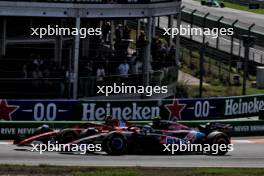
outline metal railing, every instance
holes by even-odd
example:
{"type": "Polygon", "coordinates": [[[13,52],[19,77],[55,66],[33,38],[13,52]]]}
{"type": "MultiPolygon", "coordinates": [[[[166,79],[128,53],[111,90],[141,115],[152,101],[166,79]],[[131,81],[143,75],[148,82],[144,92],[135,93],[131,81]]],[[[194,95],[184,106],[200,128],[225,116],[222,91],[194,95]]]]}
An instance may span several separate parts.
{"type": "MultiPolygon", "coordinates": [[[[211,37],[205,37],[205,42],[209,42],[210,47],[214,48],[222,52],[226,52],[232,56],[237,57],[244,58],[244,48],[242,42],[242,36],[244,35],[253,36],[255,39],[254,45],[259,47],[254,48],[250,48],[249,60],[253,61],[256,64],[264,64],[264,53],[262,48],[264,47],[264,28],[260,26],[254,24],[247,24],[242,22],[238,20],[233,20],[222,17],[220,17],[210,14],[206,14],[202,12],[198,11],[194,9],[182,8],[182,20],[187,24],[194,27],[211,28],[209,29],[216,28],[233,28],[234,35],[230,36],[220,36],[213,40],[211,37]]],[[[185,36],[193,40],[202,43],[201,40],[191,36],[185,36]]]]}
{"type": "MultiPolygon", "coordinates": [[[[104,77],[102,81],[98,81],[96,77],[97,76],[87,77],[80,77],[79,80],[79,97],[81,97],[102,96],[98,94],[97,93],[97,86],[104,85],[112,85],[113,87],[113,83],[116,83],[116,85],[120,85],[123,83],[128,86],[142,86],[143,84],[143,74],[141,73],[139,74],[131,74],[126,77],[118,75],[113,75],[104,77]]],[[[149,73],[150,80],[149,85],[154,86],[159,86],[168,85],[176,82],[178,78],[177,72],[178,70],[176,67],[172,66],[170,67],[165,67],[159,70],[156,70],[149,73]]]]}
{"type": "MultiPolygon", "coordinates": [[[[55,78],[43,78],[39,79],[33,78],[22,78],[17,77],[13,78],[0,78],[0,97],[12,99],[13,98],[53,98],[72,98],[72,94],[73,82],[68,78],[57,77],[55,78]]],[[[140,74],[131,74],[126,77],[118,75],[109,75],[104,77],[102,81],[98,81],[97,76],[83,77],[79,77],[78,85],[79,89],[78,93],[79,97],[84,97],[101,96],[97,92],[97,85],[113,85],[113,83],[121,85],[121,84],[137,86],[143,85],[143,73],[140,74]]],[[[150,85],[156,86],[159,85],[168,85],[177,81],[177,67],[165,67],[161,69],[153,71],[150,73],[150,85]]]]}
{"type": "Polygon", "coordinates": [[[203,26],[205,14],[204,12],[201,12],[194,9],[183,8],[182,11],[182,21],[187,22],[196,26],[212,28],[219,28],[217,27],[226,28],[234,28],[234,38],[242,38],[239,36],[251,34],[250,35],[255,37],[256,39],[255,44],[260,46],[264,46],[264,27],[253,24],[250,24],[244,23],[239,20],[233,20],[222,17],[216,16],[212,14],[210,14],[206,17],[205,22],[206,26],[203,26]]]}

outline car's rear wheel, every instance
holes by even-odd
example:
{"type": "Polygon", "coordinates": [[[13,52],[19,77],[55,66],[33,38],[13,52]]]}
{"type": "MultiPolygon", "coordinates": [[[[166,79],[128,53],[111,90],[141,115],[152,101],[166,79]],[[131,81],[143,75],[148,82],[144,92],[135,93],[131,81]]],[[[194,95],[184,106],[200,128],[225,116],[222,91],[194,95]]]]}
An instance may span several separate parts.
{"type": "Polygon", "coordinates": [[[113,133],[106,137],[106,138],[103,145],[104,149],[105,152],[110,155],[121,155],[125,153],[127,149],[127,140],[125,136],[119,133],[113,133]]]}
{"type": "Polygon", "coordinates": [[[210,143],[211,149],[209,153],[213,155],[224,155],[228,152],[229,148],[230,140],[227,135],[221,132],[212,132],[212,133],[208,135],[208,140],[207,138],[209,145],[210,143]]]}

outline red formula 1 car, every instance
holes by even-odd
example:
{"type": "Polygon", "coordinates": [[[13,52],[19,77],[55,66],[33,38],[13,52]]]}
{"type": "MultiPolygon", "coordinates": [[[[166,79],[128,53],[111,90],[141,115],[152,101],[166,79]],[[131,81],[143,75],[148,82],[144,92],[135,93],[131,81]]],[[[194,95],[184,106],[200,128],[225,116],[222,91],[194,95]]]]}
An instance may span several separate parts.
{"type": "Polygon", "coordinates": [[[48,125],[43,125],[37,128],[35,132],[32,135],[18,139],[16,139],[13,143],[19,146],[28,146],[32,144],[46,144],[49,142],[47,141],[55,142],[55,141],[59,143],[64,144],[68,143],[74,140],[100,133],[104,133],[112,131],[120,131],[124,130],[128,127],[128,123],[116,120],[108,119],[103,124],[95,123],[85,123],[75,127],[71,128],[67,128],[59,130],[50,128],[48,125]]]}

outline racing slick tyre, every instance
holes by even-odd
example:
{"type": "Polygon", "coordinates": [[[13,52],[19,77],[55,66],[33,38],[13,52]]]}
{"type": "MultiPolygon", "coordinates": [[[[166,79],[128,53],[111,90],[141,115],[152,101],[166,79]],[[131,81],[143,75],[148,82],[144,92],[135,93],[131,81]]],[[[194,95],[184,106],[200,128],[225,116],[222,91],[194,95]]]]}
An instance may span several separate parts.
{"type": "Polygon", "coordinates": [[[228,151],[230,142],[230,138],[224,133],[217,131],[213,131],[215,132],[210,133],[207,137],[208,144],[210,145],[211,149],[209,153],[212,155],[225,155],[228,151]],[[212,151],[212,146],[213,147],[215,146],[217,147],[217,151],[213,150],[212,151]]]}
{"type": "Polygon", "coordinates": [[[74,140],[78,138],[78,135],[75,133],[71,131],[67,132],[66,132],[62,134],[61,135],[61,136],[59,140],[61,144],[66,144],[73,141],[74,140]]]}
{"type": "Polygon", "coordinates": [[[114,132],[114,133],[109,134],[104,141],[103,146],[104,151],[108,154],[111,155],[123,155],[127,150],[127,141],[126,137],[122,134],[114,132]]]}

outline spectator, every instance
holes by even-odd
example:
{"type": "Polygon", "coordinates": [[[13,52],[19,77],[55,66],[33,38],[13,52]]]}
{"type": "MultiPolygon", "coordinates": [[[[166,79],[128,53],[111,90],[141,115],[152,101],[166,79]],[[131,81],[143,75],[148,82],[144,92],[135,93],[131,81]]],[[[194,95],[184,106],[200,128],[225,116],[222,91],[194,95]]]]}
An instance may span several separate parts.
{"type": "Polygon", "coordinates": [[[110,22],[104,22],[102,26],[102,32],[103,38],[103,42],[106,43],[110,41],[109,37],[111,29],[111,25],[110,22]]]}
{"type": "Polygon", "coordinates": [[[141,31],[137,41],[137,48],[139,53],[139,57],[142,58],[143,58],[144,54],[144,49],[146,40],[145,37],[145,33],[142,31],[141,31]]]}
{"type": "Polygon", "coordinates": [[[170,65],[171,66],[175,66],[175,54],[176,50],[174,45],[172,45],[169,51],[168,56],[168,61],[170,65]]]}
{"type": "Polygon", "coordinates": [[[43,77],[48,78],[50,78],[51,74],[49,69],[50,68],[46,67],[43,72],[43,77]]]}
{"type": "Polygon", "coordinates": [[[129,67],[129,63],[128,65],[127,60],[124,60],[123,63],[121,63],[118,67],[118,74],[123,77],[128,77],[129,70],[130,68],[129,67]]]}
{"type": "Polygon", "coordinates": [[[126,53],[127,55],[129,46],[130,42],[131,36],[131,31],[128,27],[127,24],[124,28],[123,35],[123,47],[124,53],[126,53]]]}
{"type": "Polygon", "coordinates": [[[152,40],[151,47],[151,53],[153,60],[153,61],[157,61],[158,53],[157,54],[158,49],[157,38],[154,37],[152,40]]]}
{"type": "Polygon", "coordinates": [[[143,64],[140,58],[137,58],[135,62],[135,74],[139,74],[143,73],[143,64]]]}
{"type": "Polygon", "coordinates": [[[66,78],[69,84],[73,84],[74,83],[75,73],[74,74],[73,69],[69,70],[67,70],[66,73],[66,78]]]}
{"type": "Polygon", "coordinates": [[[75,74],[73,70],[73,68],[68,68],[68,69],[65,73],[66,83],[67,87],[66,85],[67,88],[65,92],[67,92],[67,97],[71,97],[72,95],[72,91],[74,86],[74,82],[75,74]]]}
{"type": "Polygon", "coordinates": [[[43,58],[42,60],[40,56],[37,57],[37,58],[33,60],[33,64],[37,67],[41,67],[44,63],[43,58]]]}
{"type": "Polygon", "coordinates": [[[41,79],[43,78],[43,74],[42,73],[37,66],[32,73],[32,76],[34,79],[33,85],[38,88],[41,86],[41,79]]]}
{"type": "Polygon", "coordinates": [[[65,96],[65,88],[69,85],[66,85],[67,81],[66,75],[65,71],[66,73],[66,69],[64,65],[62,65],[59,70],[58,78],[59,78],[61,79],[60,84],[60,94],[61,96],[65,96]]]}
{"type": "Polygon", "coordinates": [[[42,73],[39,69],[39,67],[36,67],[32,73],[32,75],[34,79],[38,79],[43,78],[43,74],[42,73]]]}
{"type": "Polygon", "coordinates": [[[132,55],[132,57],[129,57],[129,61],[128,62],[131,69],[129,70],[131,70],[131,74],[135,74],[136,70],[135,72],[135,66],[137,58],[137,55],[135,51],[132,55]]]}
{"type": "Polygon", "coordinates": [[[127,25],[124,27],[123,35],[123,39],[131,39],[131,29],[129,29],[127,25]]]}
{"type": "Polygon", "coordinates": [[[92,96],[94,92],[95,78],[93,76],[93,70],[94,72],[93,65],[93,61],[88,61],[84,69],[85,79],[81,82],[85,82],[83,84],[84,89],[83,91],[85,96],[92,96]]]}
{"type": "Polygon", "coordinates": [[[122,25],[120,24],[119,24],[115,31],[116,41],[117,42],[121,42],[121,41],[123,37],[122,25]]]}
{"type": "Polygon", "coordinates": [[[22,72],[23,78],[26,78],[24,79],[28,78],[28,74],[27,65],[25,63],[22,68],[22,72]]]}
{"type": "Polygon", "coordinates": [[[92,76],[93,72],[93,63],[94,62],[91,61],[87,62],[87,63],[84,69],[85,73],[85,77],[89,77],[92,76]]]}
{"type": "Polygon", "coordinates": [[[102,82],[105,76],[105,71],[103,65],[100,65],[97,70],[96,79],[97,82],[102,82]]]}

